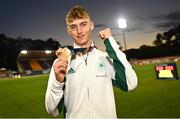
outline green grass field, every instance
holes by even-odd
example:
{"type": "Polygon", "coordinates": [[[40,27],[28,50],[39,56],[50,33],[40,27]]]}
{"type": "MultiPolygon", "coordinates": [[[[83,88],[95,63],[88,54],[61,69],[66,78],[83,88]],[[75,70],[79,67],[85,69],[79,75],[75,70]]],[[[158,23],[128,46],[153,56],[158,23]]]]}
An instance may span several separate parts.
{"type": "MultiPolygon", "coordinates": [[[[180,80],[156,80],[155,75],[154,69],[154,65],[144,65],[140,66],[133,66],[138,76],[139,81],[138,86],[134,91],[126,93],[122,91],[117,88],[114,88],[116,103],[118,117],[122,118],[126,118],[130,117],[137,118],[143,117],[144,118],[167,118],[180,117],[180,80]]],[[[37,118],[41,117],[42,118],[47,118],[52,116],[48,115],[45,109],[44,100],[46,88],[47,83],[48,75],[40,75],[38,76],[24,77],[18,80],[0,80],[0,118],[7,118],[5,117],[11,118],[15,117],[20,118],[20,117],[25,118],[35,117],[37,118]]],[[[177,65],[179,69],[178,73],[180,76],[180,62],[178,62],[177,65]]],[[[62,115],[58,116],[62,118],[62,115]]]]}

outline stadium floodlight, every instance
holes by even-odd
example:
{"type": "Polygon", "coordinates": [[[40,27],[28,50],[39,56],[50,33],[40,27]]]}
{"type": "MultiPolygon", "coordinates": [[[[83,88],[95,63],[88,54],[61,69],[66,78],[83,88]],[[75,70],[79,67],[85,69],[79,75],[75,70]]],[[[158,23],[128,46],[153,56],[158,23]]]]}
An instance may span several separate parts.
{"type": "Polygon", "coordinates": [[[27,50],[21,50],[21,54],[27,54],[27,50]]]}
{"type": "Polygon", "coordinates": [[[127,27],[126,19],[122,18],[121,17],[118,21],[118,25],[120,29],[121,28],[122,29],[127,27]]]}
{"type": "Polygon", "coordinates": [[[45,50],[45,53],[48,54],[52,53],[52,51],[50,50],[45,50]]]}
{"type": "Polygon", "coordinates": [[[124,29],[128,27],[127,26],[126,19],[122,18],[121,17],[118,21],[118,25],[121,30],[122,28],[123,36],[124,44],[125,50],[127,50],[125,36],[124,29]]]}

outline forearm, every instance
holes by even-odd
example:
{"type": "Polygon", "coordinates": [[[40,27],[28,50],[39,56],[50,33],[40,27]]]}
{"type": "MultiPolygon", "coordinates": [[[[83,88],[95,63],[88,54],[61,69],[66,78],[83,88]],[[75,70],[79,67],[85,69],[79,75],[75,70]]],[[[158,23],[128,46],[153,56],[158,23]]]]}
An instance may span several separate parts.
{"type": "Polygon", "coordinates": [[[128,61],[127,62],[126,56],[121,50],[120,52],[119,46],[116,42],[113,37],[108,37],[110,38],[105,39],[104,43],[105,43],[107,54],[108,52],[109,57],[113,59],[113,63],[115,71],[115,74],[113,78],[114,79],[116,80],[113,80],[114,85],[115,85],[125,91],[129,91],[134,89],[137,85],[137,77],[135,72],[132,68],[128,61]]]}
{"type": "Polygon", "coordinates": [[[48,84],[45,98],[45,103],[46,109],[48,113],[54,116],[57,116],[59,113],[58,109],[58,105],[63,96],[63,89],[64,83],[61,83],[56,80],[53,68],[52,67],[51,72],[49,76],[48,84]]]}

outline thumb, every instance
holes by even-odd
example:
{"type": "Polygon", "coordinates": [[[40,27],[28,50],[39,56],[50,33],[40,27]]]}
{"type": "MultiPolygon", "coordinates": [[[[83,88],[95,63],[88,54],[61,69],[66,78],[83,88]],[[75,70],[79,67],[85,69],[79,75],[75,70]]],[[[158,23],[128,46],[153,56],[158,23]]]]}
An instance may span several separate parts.
{"type": "Polygon", "coordinates": [[[104,39],[105,37],[105,35],[103,33],[99,32],[98,34],[101,39],[104,39]]]}

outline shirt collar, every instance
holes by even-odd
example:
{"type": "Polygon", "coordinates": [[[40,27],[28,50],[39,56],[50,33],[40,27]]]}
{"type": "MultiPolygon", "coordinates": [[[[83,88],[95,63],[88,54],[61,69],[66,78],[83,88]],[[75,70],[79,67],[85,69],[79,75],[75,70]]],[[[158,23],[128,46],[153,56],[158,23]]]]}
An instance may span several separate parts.
{"type": "MultiPolygon", "coordinates": [[[[74,42],[74,48],[80,48],[82,47],[74,42]]],[[[92,42],[91,45],[91,47],[94,47],[94,42],[92,42]]]]}

